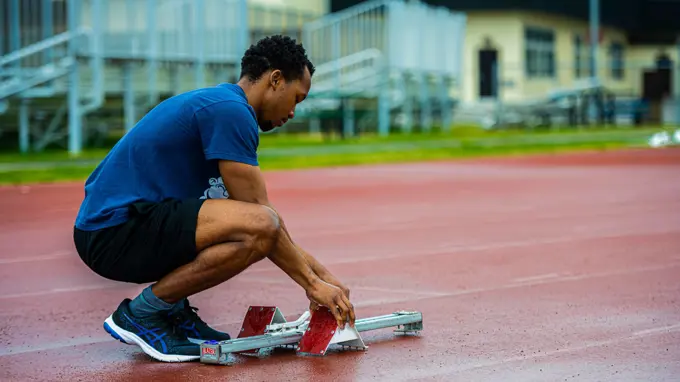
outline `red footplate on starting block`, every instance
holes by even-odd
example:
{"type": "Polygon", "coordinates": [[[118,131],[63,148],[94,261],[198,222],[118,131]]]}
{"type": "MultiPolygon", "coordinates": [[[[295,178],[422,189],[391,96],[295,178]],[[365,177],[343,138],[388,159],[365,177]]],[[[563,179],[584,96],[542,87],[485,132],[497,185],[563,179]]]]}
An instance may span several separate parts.
{"type": "Polygon", "coordinates": [[[329,309],[324,307],[319,307],[312,315],[306,331],[300,341],[297,351],[298,355],[325,355],[328,349],[331,344],[339,344],[345,346],[355,347],[361,349],[367,349],[357,330],[346,324],[345,328],[339,328],[333,315],[329,309]]]}
{"type": "Polygon", "coordinates": [[[251,306],[245,316],[243,322],[238,338],[250,337],[264,334],[266,327],[271,323],[276,311],[276,307],[270,306],[251,306]]]}
{"type": "Polygon", "coordinates": [[[298,353],[305,355],[324,355],[338,327],[337,322],[328,308],[320,307],[313,312],[307,330],[304,334],[299,344],[298,353]]]}
{"type": "MultiPolygon", "coordinates": [[[[284,323],[285,319],[279,309],[274,306],[250,306],[244,318],[241,329],[237,338],[242,338],[263,335],[266,331],[268,325],[275,324],[284,323]]],[[[251,349],[240,353],[244,355],[259,355],[259,349],[251,349]]]]}

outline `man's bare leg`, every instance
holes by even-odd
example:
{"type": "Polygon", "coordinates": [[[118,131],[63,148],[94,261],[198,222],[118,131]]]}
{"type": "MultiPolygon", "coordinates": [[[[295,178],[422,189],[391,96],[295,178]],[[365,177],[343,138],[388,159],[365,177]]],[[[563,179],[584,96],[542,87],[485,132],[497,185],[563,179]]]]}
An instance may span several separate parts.
{"type": "Polygon", "coordinates": [[[205,201],[199,213],[196,232],[196,243],[198,255],[194,261],[179,268],[164,277],[153,286],[152,290],[157,297],[169,303],[175,303],[184,298],[215,286],[234,277],[255,263],[265,258],[272,250],[280,229],[278,217],[270,208],[254,204],[222,199],[205,201]]]}
{"type": "Polygon", "coordinates": [[[199,254],[194,261],[179,268],[162,278],[152,289],[155,296],[168,303],[173,303],[226,281],[239,274],[253,264],[267,257],[304,289],[309,299],[330,308],[341,326],[345,324],[349,315],[354,316],[352,305],[340,289],[319,279],[303,256],[285,234],[281,234],[281,224],[275,211],[265,206],[226,199],[214,199],[205,201],[199,213],[196,237],[196,244],[199,254]]]}

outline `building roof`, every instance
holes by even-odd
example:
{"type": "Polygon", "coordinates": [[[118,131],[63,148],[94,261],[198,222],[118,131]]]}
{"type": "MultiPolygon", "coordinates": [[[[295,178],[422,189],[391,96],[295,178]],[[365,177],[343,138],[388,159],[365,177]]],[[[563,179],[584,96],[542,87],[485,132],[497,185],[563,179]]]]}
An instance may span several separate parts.
{"type": "MultiPolygon", "coordinates": [[[[680,13],[680,0],[600,0],[600,19],[602,24],[622,29],[627,33],[631,43],[668,44],[677,43],[680,36],[680,24],[677,20],[680,13]]],[[[422,0],[426,3],[437,6],[442,6],[455,10],[463,11],[486,10],[492,11],[507,10],[540,11],[581,19],[585,21],[589,20],[589,0],[573,0],[422,0]]],[[[330,0],[330,9],[334,12],[362,2],[358,0],[330,0]]]]}

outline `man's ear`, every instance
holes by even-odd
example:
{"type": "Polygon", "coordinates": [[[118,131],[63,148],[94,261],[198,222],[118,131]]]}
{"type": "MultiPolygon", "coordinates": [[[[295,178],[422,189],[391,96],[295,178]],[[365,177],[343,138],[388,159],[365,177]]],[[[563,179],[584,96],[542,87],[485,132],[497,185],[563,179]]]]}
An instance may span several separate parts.
{"type": "Polygon", "coordinates": [[[283,77],[281,71],[277,69],[277,70],[272,71],[270,75],[270,85],[276,90],[281,87],[283,86],[283,77]]]}

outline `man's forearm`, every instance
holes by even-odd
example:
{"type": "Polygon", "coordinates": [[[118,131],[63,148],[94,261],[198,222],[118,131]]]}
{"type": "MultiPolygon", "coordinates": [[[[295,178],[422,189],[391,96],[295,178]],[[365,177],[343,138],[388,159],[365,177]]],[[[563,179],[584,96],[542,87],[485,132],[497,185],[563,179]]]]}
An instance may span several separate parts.
{"type": "Polygon", "coordinates": [[[330,272],[320,263],[312,256],[303,249],[296,244],[294,242],[291,236],[286,227],[285,223],[274,207],[270,205],[269,207],[273,209],[279,216],[279,220],[281,227],[281,231],[286,235],[288,239],[295,247],[304,258],[307,262],[311,268],[318,276],[318,277],[327,282],[334,278],[330,272]]]}
{"type": "Polygon", "coordinates": [[[309,291],[321,278],[316,272],[307,259],[298,249],[290,239],[287,234],[280,234],[277,239],[274,250],[269,257],[270,260],[287,274],[306,291],[309,291]]]}
{"type": "Polygon", "coordinates": [[[296,247],[299,251],[304,257],[309,264],[312,269],[319,277],[321,279],[327,282],[334,280],[334,276],[319,262],[311,255],[303,249],[296,245],[296,247]]]}
{"type": "Polygon", "coordinates": [[[305,290],[309,290],[320,278],[316,271],[309,262],[304,254],[300,252],[298,247],[294,244],[284,225],[280,216],[273,206],[268,205],[279,217],[282,232],[278,236],[274,251],[268,258],[288,275],[305,290]]]}

